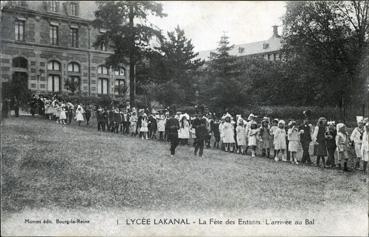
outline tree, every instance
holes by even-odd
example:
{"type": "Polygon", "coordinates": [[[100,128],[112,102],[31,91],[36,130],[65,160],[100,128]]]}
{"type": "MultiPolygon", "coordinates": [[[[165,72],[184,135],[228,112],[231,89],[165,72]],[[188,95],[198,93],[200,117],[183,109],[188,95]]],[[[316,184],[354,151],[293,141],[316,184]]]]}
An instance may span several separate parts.
{"type": "Polygon", "coordinates": [[[355,84],[361,84],[358,78],[357,66],[362,58],[364,50],[368,45],[368,31],[369,27],[368,16],[368,1],[357,1],[343,2],[325,1],[307,2],[288,2],[286,13],[283,20],[284,28],[284,32],[283,36],[285,43],[284,49],[287,60],[300,69],[297,81],[308,86],[309,96],[307,103],[311,104],[326,105],[340,105],[354,102],[352,96],[355,92],[355,84]]]}
{"type": "Polygon", "coordinates": [[[194,53],[194,47],[191,40],[186,38],[185,33],[178,25],[173,32],[167,32],[167,38],[163,40],[162,46],[158,49],[163,53],[162,64],[164,67],[161,75],[166,84],[171,88],[182,88],[184,91],[186,102],[188,103],[192,101],[194,93],[193,83],[192,78],[198,68],[202,66],[204,62],[198,58],[198,53],[194,53]]]}
{"type": "Polygon", "coordinates": [[[135,106],[135,67],[136,63],[142,60],[146,55],[152,51],[151,43],[153,38],[155,37],[160,40],[162,36],[161,31],[157,29],[147,21],[149,15],[164,17],[165,15],[162,8],[162,4],[150,1],[98,1],[98,9],[95,13],[96,18],[93,23],[94,27],[106,29],[105,33],[98,37],[94,45],[97,46],[103,43],[107,44],[109,41],[114,49],[114,54],[107,59],[107,64],[117,68],[120,64],[129,62],[130,68],[129,73],[130,87],[130,102],[131,106],[135,106]]]}

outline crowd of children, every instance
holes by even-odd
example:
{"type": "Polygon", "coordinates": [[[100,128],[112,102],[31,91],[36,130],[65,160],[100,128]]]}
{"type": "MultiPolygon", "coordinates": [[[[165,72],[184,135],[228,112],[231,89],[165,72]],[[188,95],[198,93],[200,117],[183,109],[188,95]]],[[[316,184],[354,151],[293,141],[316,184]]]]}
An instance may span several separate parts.
{"type": "Polygon", "coordinates": [[[348,171],[352,169],[360,169],[366,172],[369,153],[369,144],[368,140],[369,128],[369,119],[357,116],[357,125],[349,136],[345,124],[328,121],[323,117],[318,119],[316,126],[312,125],[308,111],[304,113],[304,121],[300,124],[292,120],[287,123],[283,120],[273,119],[266,117],[260,119],[251,113],[246,120],[240,115],[233,116],[228,113],[218,117],[211,113],[197,113],[192,118],[189,114],[179,112],[172,114],[167,110],[149,112],[143,109],[118,108],[114,107],[106,108],[95,106],[75,104],[54,98],[37,98],[39,104],[43,104],[44,109],[39,107],[39,114],[44,113],[47,119],[52,119],[63,125],[70,124],[73,119],[80,125],[85,121],[89,124],[92,113],[96,118],[98,131],[104,131],[136,136],[142,139],[155,139],[161,141],[171,141],[171,155],[174,155],[177,145],[189,145],[191,140],[195,149],[195,153],[202,157],[204,147],[211,148],[211,140],[213,148],[244,155],[248,154],[252,157],[260,156],[272,159],[276,161],[290,162],[296,165],[300,163],[312,165],[310,157],[313,153],[316,157],[316,166],[341,169],[348,171]],[[297,154],[302,149],[301,159],[297,154]]]}

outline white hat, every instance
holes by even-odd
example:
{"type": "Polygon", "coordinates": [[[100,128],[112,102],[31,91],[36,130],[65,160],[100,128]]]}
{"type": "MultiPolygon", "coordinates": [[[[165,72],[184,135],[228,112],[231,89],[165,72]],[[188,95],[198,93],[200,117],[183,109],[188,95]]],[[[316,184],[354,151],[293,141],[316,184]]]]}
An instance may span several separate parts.
{"type": "Polygon", "coordinates": [[[336,129],[338,133],[340,129],[346,125],[343,123],[339,123],[336,125],[336,129]]]}
{"type": "Polygon", "coordinates": [[[327,125],[335,125],[335,121],[329,121],[328,120],[327,125]]]}
{"type": "Polygon", "coordinates": [[[255,118],[256,116],[252,113],[248,116],[248,120],[251,120],[251,118],[255,118]]]}
{"type": "Polygon", "coordinates": [[[279,119],[278,124],[282,124],[285,125],[285,121],[284,120],[280,120],[279,119]]]}

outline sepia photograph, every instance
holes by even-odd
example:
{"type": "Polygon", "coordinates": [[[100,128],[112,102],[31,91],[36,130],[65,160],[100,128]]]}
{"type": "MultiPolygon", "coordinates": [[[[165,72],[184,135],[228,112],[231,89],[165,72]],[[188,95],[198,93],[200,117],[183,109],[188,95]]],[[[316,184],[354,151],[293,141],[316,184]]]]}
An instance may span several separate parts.
{"type": "Polygon", "coordinates": [[[45,1],[0,1],[0,81],[1,219],[1,236],[369,236],[368,183],[369,135],[369,0],[330,1],[45,1]]]}

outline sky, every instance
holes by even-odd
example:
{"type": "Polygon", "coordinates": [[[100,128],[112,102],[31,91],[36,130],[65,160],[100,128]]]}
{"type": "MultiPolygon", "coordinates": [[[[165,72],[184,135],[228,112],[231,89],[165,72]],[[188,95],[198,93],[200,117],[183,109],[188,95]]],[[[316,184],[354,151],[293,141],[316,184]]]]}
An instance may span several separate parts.
{"type": "Polygon", "coordinates": [[[192,40],[196,51],[210,50],[216,48],[220,38],[225,33],[229,38],[231,44],[239,44],[265,40],[272,36],[272,25],[278,25],[280,34],[282,30],[282,20],[285,10],[285,2],[279,1],[170,1],[166,2],[162,2],[164,11],[168,16],[163,18],[151,17],[150,21],[164,31],[173,31],[178,24],[185,31],[185,35],[192,40]]]}

